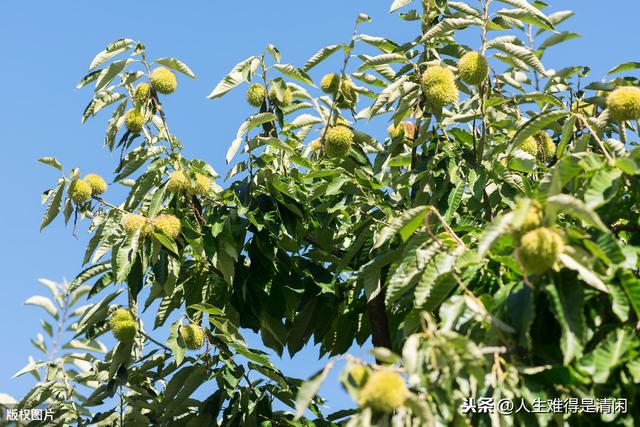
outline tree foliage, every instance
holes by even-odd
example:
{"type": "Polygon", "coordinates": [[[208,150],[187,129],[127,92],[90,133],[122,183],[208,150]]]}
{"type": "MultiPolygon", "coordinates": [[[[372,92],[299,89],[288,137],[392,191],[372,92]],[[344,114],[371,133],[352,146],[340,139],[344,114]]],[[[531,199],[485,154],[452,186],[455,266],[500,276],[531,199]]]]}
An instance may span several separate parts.
{"type": "MultiPolygon", "coordinates": [[[[606,104],[609,93],[620,87],[640,87],[634,61],[613,68],[607,81],[588,83],[589,67],[545,68],[545,51],[580,35],[563,29],[571,11],[554,12],[542,1],[506,0],[457,2],[444,0],[395,0],[390,11],[419,30],[415,38],[403,42],[364,34],[369,16],[358,15],[351,40],[319,49],[302,67],[285,63],[275,45],[237,63],[208,96],[213,100],[245,87],[253,110],[230,140],[226,158],[230,169],[223,180],[205,160],[185,158],[182,143],[167,125],[174,112],[163,109],[162,98],[176,88],[170,73],[179,73],[177,90],[196,74],[175,57],[149,61],[144,44],[128,39],[117,40],[97,55],[78,87],[94,85],[94,94],[82,116],[83,122],[110,107],[104,144],[121,155],[110,181],[129,188],[123,200],[111,201],[88,186],[77,167],[68,174],[53,156],[39,160],[61,173],[57,183],[44,193],[43,229],[62,213],[65,222],[88,219],[91,238],[84,257],[85,269],[68,285],[51,284],[52,298],[34,297],[27,302],[41,307],[73,337],[49,351],[41,335],[33,344],[48,355],[17,373],[34,373],[39,383],[20,403],[21,407],[54,402],[60,425],[150,425],[291,426],[444,425],[636,425],[640,420],[638,409],[640,284],[638,272],[640,153],[637,147],[639,108],[628,89],[620,103],[631,102],[631,121],[613,121],[606,104]],[[534,401],[580,397],[629,399],[628,413],[602,414],[519,412],[509,416],[461,413],[463,400],[484,398],[521,400],[530,408],[534,401]],[[269,351],[293,356],[307,344],[318,344],[319,354],[333,357],[327,366],[305,382],[277,369],[265,352],[248,346],[240,330],[256,331],[269,351]],[[354,399],[354,409],[327,414],[317,391],[338,359],[348,360],[339,380],[354,399]],[[112,315],[123,306],[130,314],[133,337],[108,348],[97,341],[113,327],[112,315]],[[374,360],[360,360],[346,354],[353,345],[366,345],[372,340],[374,360]],[[321,62],[334,64],[333,77],[314,76],[321,62]],[[375,121],[389,124],[389,137],[369,130],[375,121]],[[462,32],[469,32],[470,46],[458,42],[462,32]],[[458,77],[458,61],[464,57],[464,80],[458,77]],[[204,333],[204,347],[199,348],[198,325],[204,333]],[[197,389],[206,390],[203,400],[192,397],[197,389]],[[86,294],[89,305],[74,307],[86,294]],[[154,321],[143,325],[142,311],[154,321]]],[[[57,336],[49,319],[42,324],[48,336],[57,336]]]]}

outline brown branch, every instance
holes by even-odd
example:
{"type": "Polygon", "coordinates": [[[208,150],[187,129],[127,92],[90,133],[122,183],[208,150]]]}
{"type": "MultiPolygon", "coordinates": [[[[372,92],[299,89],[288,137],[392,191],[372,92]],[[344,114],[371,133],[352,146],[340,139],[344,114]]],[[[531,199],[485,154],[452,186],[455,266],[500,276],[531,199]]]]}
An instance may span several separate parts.
{"type": "MultiPolygon", "coordinates": [[[[373,346],[386,348],[390,350],[392,349],[392,345],[390,333],[388,325],[388,319],[385,302],[385,293],[381,290],[375,297],[368,301],[367,305],[369,320],[372,336],[373,346]]],[[[377,363],[381,363],[379,360],[377,363]]]]}

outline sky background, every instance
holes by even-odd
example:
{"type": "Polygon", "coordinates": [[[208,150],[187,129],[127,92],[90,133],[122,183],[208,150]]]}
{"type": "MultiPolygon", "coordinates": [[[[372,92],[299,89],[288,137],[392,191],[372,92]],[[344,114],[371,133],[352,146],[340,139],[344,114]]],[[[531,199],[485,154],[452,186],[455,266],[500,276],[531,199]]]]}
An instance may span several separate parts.
{"type": "MultiPolygon", "coordinates": [[[[199,78],[195,81],[180,75],[177,93],[163,99],[172,132],[182,140],[186,157],[199,157],[209,162],[223,177],[227,170],[223,157],[240,124],[253,110],[244,102],[244,89],[236,90],[218,101],[204,98],[236,63],[251,55],[260,54],[269,42],[282,52],[282,62],[300,66],[320,48],[349,39],[356,14],[368,13],[374,21],[361,27],[361,32],[405,42],[416,34],[415,26],[387,13],[391,0],[258,1],[246,0],[240,2],[202,1],[183,3],[164,1],[113,1],[101,4],[68,1],[36,2],[0,1],[0,38],[2,46],[0,107],[1,143],[0,189],[2,236],[0,240],[0,270],[2,274],[2,302],[0,316],[0,392],[22,397],[34,383],[29,375],[12,381],[11,376],[26,364],[28,355],[40,356],[29,341],[40,331],[39,319],[45,314],[40,308],[22,305],[30,295],[47,293],[36,279],[72,280],[79,271],[88,235],[81,229],[77,240],[59,218],[41,234],[38,228],[44,208],[40,204],[40,193],[54,184],[58,176],[54,169],[35,162],[42,155],[56,156],[67,170],[78,165],[84,173],[93,171],[109,178],[119,158],[101,145],[109,112],[103,112],[81,127],[80,117],[93,92],[90,88],[75,90],[75,84],[85,74],[92,57],[110,42],[123,36],[145,42],[149,58],[173,56],[187,63],[199,78]]],[[[580,33],[584,36],[552,49],[543,60],[548,69],[573,65],[591,65],[591,80],[601,80],[615,64],[638,60],[640,1],[610,0],[605,9],[596,1],[551,0],[550,12],[572,8],[577,15],[559,28],[580,33]]],[[[287,358],[275,363],[288,375],[307,378],[326,362],[317,360],[317,348],[305,348],[293,361],[287,358]]],[[[337,369],[322,390],[332,411],[352,404],[336,383],[337,369]]],[[[325,71],[338,71],[340,59],[338,55],[310,74],[318,82],[325,71]]],[[[462,40],[477,49],[479,41],[476,36],[462,40]]],[[[160,330],[153,336],[164,342],[166,331],[160,330]]],[[[356,355],[366,356],[364,349],[353,349],[356,355]]],[[[374,124],[381,133],[385,124],[374,124]]]]}

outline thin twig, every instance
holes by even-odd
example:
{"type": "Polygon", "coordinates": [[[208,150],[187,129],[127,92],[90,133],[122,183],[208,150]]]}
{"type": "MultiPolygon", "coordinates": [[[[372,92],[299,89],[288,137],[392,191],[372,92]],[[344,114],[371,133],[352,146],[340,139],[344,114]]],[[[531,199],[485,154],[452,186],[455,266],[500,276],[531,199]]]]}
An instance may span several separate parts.
{"type": "Polygon", "coordinates": [[[586,127],[599,145],[599,147],[609,162],[613,162],[614,158],[610,155],[603,142],[588,122],[588,120],[580,113],[575,115],[584,127],[586,127]]]}

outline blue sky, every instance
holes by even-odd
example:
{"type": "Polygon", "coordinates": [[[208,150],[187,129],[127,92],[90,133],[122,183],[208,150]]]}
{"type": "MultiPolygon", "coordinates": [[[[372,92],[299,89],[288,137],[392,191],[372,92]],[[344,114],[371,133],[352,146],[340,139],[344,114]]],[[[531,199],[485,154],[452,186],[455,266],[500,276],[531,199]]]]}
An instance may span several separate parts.
{"type": "MultiPolygon", "coordinates": [[[[21,397],[32,384],[30,376],[11,381],[10,376],[26,364],[28,355],[36,352],[28,341],[38,332],[41,309],[23,306],[23,301],[31,295],[47,291],[35,281],[41,277],[59,281],[66,276],[70,281],[79,271],[87,236],[81,229],[77,241],[59,220],[42,233],[38,230],[43,209],[40,204],[40,193],[56,181],[55,170],[35,162],[42,155],[56,156],[67,169],[78,165],[85,172],[94,171],[108,177],[119,158],[101,146],[108,113],[100,115],[81,127],[80,116],[90,96],[90,89],[77,91],[74,86],[84,74],[92,57],[113,39],[127,37],[143,41],[151,58],[174,56],[186,62],[198,76],[197,81],[180,76],[178,92],[165,99],[165,106],[172,130],[183,142],[186,156],[204,158],[223,176],[226,171],[224,156],[238,126],[251,111],[244,101],[244,90],[234,91],[221,100],[206,100],[206,96],[233,65],[250,55],[260,53],[269,42],[280,48],[283,62],[301,65],[321,47],[346,40],[350,35],[355,15],[361,11],[373,17],[373,23],[362,26],[363,32],[404,41],[414,34],[415,27],[387,13],[390,0],[327,0],[320,2],[246,0],[242,2],[211,2],[127,1],[115,0],[101,5],[68,1],[36,2],[4,1],[0,3],[0,38],[3,46],[2,53],[0,109],[2,150],[0,223],[4,234],[0,244],[0,265],[3,302],[0,311],[0,335],[3,350],[0,354],[0,391],[21,397]]],[[[561,28],[582,33],[582,37],[553,50],[545,58],[545,66],[556,68],[571,65],[588,65],[592,67],[591,80],[600,80],[610,68],[622,62],[637,61],[637,18],[640,14],[640,1],[610,1],[606,14],[596,2],[559,0],[552,2],[551,11],[571,9],[578,14],[561,28]]],[[[321,366],[316,349],[307,348],[293,361],[286,359],[277,364],[291,376],[307,377],[321,366]]],[[[344,407],[348,402],[336,384],[335,377],[323,390],[333,410],[344,407]]],[[[326,70],[338,70],[338,56],[311,75],[317,81],[326,70]]],[[[464,41],[477,48],[476,39],[464,41]]],[[[161,331],[157,338],[165,340],[161,331]]]]}

